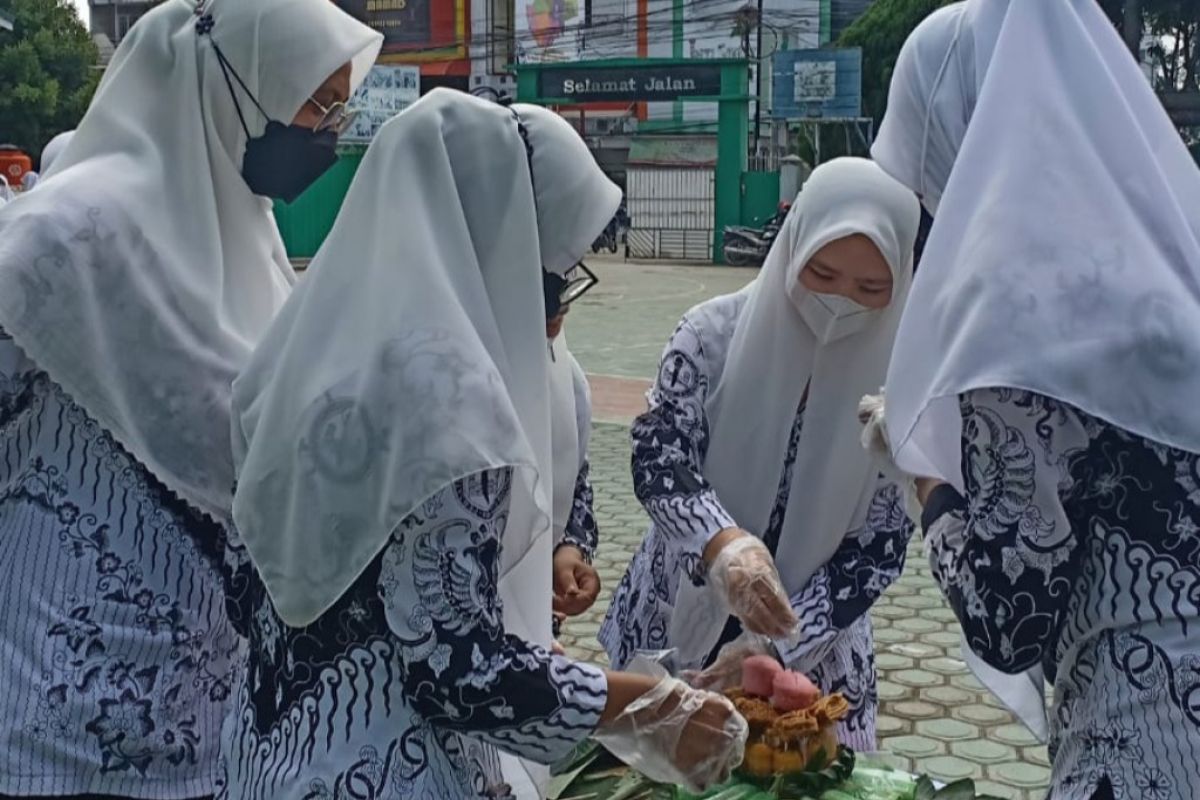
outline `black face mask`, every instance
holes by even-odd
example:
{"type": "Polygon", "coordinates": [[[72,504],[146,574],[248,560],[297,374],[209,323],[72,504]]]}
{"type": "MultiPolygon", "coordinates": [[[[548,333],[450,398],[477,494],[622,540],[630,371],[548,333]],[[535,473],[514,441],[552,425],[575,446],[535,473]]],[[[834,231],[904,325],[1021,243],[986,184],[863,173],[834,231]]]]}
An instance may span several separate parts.
{"type": "MultiPolygon", "coordinates": [[[[339,135],[333,130],[314,130],[302,126],[290,125],[271,119],[214,41],[213,46],[240,122],[248,139],[242,165],[242,175],[251,191],[258,195],[291,203],[329,169],[339,159],[336,150],[339,135]],[[251,137],[234,85],[234,80],[268,122],[262,136],[251,137]]],[[[211,24],[202,29],[199,22],[197,30],[205,35],[211,30],[211,24]]]]}
{"type": "Polygon", "coordinates": [[[273,120],[268,123],[263,135],[248,140],[242,166],[242,175],[250,189],[255,194],[280,200],[290,204],[329,169],[339,159],[335,149],[339,138],[333,130],[316,131],[302,126],[288,125],[273,120]]]}
{"type": "Polygon", "coordinates": [[[565,277],[558,275],[543,268],[543,285],[546,320],[548,321],[558,316],[562,309],[561,295],[567,284],[565,277]]]}

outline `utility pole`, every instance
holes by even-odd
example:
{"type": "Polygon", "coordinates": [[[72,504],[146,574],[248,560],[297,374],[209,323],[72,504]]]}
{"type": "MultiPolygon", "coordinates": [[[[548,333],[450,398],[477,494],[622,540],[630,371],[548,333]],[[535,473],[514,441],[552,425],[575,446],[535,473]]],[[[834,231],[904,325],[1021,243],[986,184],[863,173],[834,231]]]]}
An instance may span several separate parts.
{"type": "Polygon", "coordinates": [[[755,112],[754,145],[755,155],[759,155],[759,148],[761,128],[763,81],[763,56],[762,52],[763,46],[763,0],[757,0],[757,17],[756,22],[757,26],[756,63],[755,71],[756,75],[756,93],[755,112]]]}
{"type": "Polygon", "coordinates": [[[1141,45],[1143,25],[1142,8],[1142,0],[1124,0],[1124,10],[1123,33],[1126,44],[1139,64],[1141,59],[1141,45]]]}

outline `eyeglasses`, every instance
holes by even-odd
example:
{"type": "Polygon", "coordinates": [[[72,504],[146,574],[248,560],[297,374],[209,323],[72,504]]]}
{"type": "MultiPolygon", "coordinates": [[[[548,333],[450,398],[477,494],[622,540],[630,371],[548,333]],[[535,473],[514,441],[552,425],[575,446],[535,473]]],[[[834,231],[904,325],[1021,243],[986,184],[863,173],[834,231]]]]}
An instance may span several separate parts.
{"type": "Polygon", "coordinates": [[[566,273],[565,277],[566,283],[559,294],[560,307],[565,308],[577,300],[597,285],[600,280],[582,261],[566,273]]]}
{"type": "Polygon", "coordinates": [[[321,111],[323,115],[313,130],[318,132],[331,131],[340,136],[344,131],[348,129],[359,112],[348,108],[345,102],[338,101],[327,107],[311,96],[307,101],[321,111]]]}

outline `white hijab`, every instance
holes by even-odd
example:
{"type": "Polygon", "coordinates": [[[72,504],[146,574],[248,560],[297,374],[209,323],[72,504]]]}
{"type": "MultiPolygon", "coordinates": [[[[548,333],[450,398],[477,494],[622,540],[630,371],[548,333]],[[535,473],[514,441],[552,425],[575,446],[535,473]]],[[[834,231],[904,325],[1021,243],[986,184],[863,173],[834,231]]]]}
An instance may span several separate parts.
{"type": "Polygon", "coordinates": [[[550,376],[552,436],[554,544],[556,548],[562,541],[573,510],[576,484],[585,459],[590,432],[590,393],[581,367],[567,345],[567,334],[563,331],[549,343],[551,353],[550,376]]]}
{"type": "MultiPolygon", "coordinates": [[[[861,447],[857,405],[862,395],[879,390],[912,276],[912,254],[921,211],[914,195],[868,160],[845,158],[826,163],[812,173],[791,211],[738,319],[724,370],[713,389],[707,407],[711,438],[703,473],[739,526],[759,537],[766,533],[783,469],[789,438],[806,385],[810,387],[786,513],[775,560],[788,593],[800,591],[815,571],[828,561],[848,532],[863,521],[877,482],[878,467],[861,447]],[[822,346],[799,314],[798,305],[811,293],[799,283],[799,275],[813,255],[830,242],[856,234],[869,236],[890,266],[894,282],[891,302],[862,331],[822,346]]],[[[724,620],[707,593],[684,581],[672,625],[672,639],[688,663],[709,653],[724,620]]]]}
{"type": "Polygon", "coordinates": [[[890,107],[874,152],[879,164],[910,186],[944,196],[901,327],[887,382],[887,422],[898,465],[910,473],[941,478],[963,490],[958,395],[983,387],[1014,387],[1056,398],[1128,431],[1191,452],[1200,452],[1200,420],[1194,402],[1200,391],[1200,173],[1137,65],[1093,0],[974,0],[945,10],[911,36],[896,66],[890,107]],[[941,82],[928,83],[929,64],[950,63],[941,82]],[[914,124],[928,114],[928,128],[914,124]]]}
{"type": "Polygon", "coordinates": [[[515,467],[511,516],[505,530],[501,586],[509,631],[548,645],[550,616],[550,407],[539,235],[552,225],[561,237],[590,241],[603,229],[617,203],[588,219],[583,214],[597,192],[620,198],[577,135],[563,119],[543,109],[518,108],[533,152],[536,210],[525,146],[512,110],[463,94],[439,89],[385,124],[369,149],[328,239],[235,385],[235,449],[240,464],[234,518],[279,614],[291,626],[307,625],[328,609],[384,547],[395,527],[421,503],[454,481],[491,468],[515,467]],[[546,205],[540,192],[558,179],[581,192],[546,205]],[[512,573],[544,543],[544,564],[515,582],[512,573]]]}
{"type": "Polygon", "coordinates": [[[74,135],[74,131],[70,130],[59,134],[49,141],[42,152],[41,159],[41,174],[44,178],[48,175],[52,166],[58,159],[66,149],[74,135]]]}
{"type": "MultiPolygon", "coordinates": [[[[960,394],[982,387],[1015,387],[1050,396],[1154,441],[1200,453],[1200,422],[1193,402],[1200,388],[1200,174],[1136,64],[1093,0],[970,0],[935,13],[909,38],[896,65],[887,114],[873,152],[881,166],[929,199],[942,200],[901,327],[887,382],[887,421],[897,463],[909,473],[942,478],[962,490],[960,394]]],[[[976,674],[1044,740],[1046,730],[1040,667],[1023,676],[1001,675],[963,648],[976,674]]]]}
{"type": "MultiPolygon", "coordinates": [[[[229,442],[230,384],[289,291],[293,276],[272,218],[270,201],[251,194],[239,172],[246,139],[212,45],[215,41],[270,115],[289,122],[314,90],[341,65],[353,61],[355,85],[380,49],[381,37],[324,0],[211,0],[205,5],[215,24],[209,36],[199,35],[190,1],[169,0],[139,21],[119,47],[68,150],[54,164],[53,179],[0,212],[0,324],[41,368],[172,491],[217,519],[229,519],[234,474],[229,442]]],[[[246,113],[253,135],[267,124],[258,113],[246,113]]],[[[239,100],[248,112],[254,108],[243,95],[239,100]]]]}

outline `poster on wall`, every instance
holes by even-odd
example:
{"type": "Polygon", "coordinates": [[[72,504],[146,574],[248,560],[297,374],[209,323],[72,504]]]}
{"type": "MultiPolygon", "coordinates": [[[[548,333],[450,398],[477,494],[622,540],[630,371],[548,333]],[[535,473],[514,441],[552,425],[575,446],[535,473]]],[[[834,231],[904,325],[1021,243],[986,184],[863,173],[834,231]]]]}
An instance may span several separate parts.
{"type": "Polygon", "coordinates": [[[341,141],[369,143],[383,124],[417,100],[420,95],[420,68],[415,66],[377,65],[370,70],[363,83],[350,100],[348,107],[357,113],[350,127],[341,135],[341,141]]]}
{"type": "Polygon", "coordinates": [[[514,0],[518,49],[518,62],[523,63],[553,63],[579,60],[581,56],[579,49],[579,32],[583,25],[583,0],[514,0]]]}
{"type": "Polygon", "coordinates": [[[384,50],[397,46],[429,43],[431,40],[432,29],[431,22],[431,0],[366,0],[367,24],[384,35],[384,50]]]}

